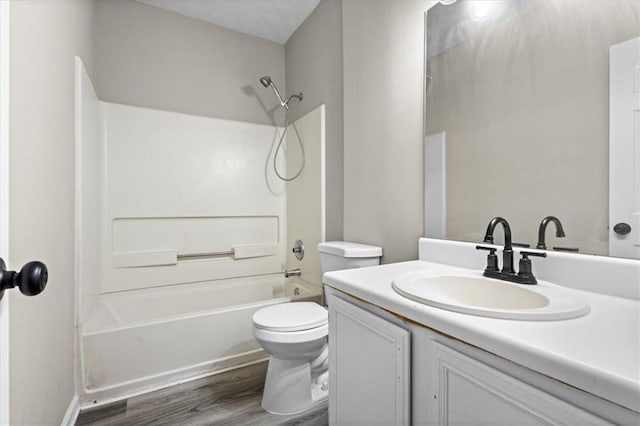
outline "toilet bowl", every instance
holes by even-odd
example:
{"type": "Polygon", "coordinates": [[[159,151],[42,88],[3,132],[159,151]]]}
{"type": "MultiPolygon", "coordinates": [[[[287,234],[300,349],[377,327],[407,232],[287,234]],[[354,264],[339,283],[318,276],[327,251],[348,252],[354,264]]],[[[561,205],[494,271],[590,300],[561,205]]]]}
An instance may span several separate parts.
{"type": "MultiPolygon", "coordinates": [[[[276,414],[292,414],[304,411],[327,399],[329,374],[328,369],[328,314],[327,309],[313,302],[295,302],[274,305],[258,310],[253,317],[253,334],[260,345],[270,356],[261,406],[267,411],[276,414]]],[[[382,248],[350,242],[334,241],[319,244],[318,249],[323,272],[377,265],[382,255],[382,248]]]]}
{"type": "Polygon", "coordinates": [[[328,395],[328,338],[328,314],[325,308],[313,302],[297,302],[273,305],[257,311],[253,317],[253,335],[270,357],[262,400],[262,408],[273,414],[294,414],[308,409],[326,399],[328,395]]]}

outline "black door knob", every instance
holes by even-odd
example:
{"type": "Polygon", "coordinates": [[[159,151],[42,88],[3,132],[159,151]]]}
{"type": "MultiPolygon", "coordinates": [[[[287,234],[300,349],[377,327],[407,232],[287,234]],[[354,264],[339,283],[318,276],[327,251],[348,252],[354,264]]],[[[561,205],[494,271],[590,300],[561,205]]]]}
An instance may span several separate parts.
{"type": "Polygon", "coordinates": [[[48,278],[48,270],[44,263],[37,261],[33,261],[25,264],[19,272],[11,271],[6,270],[6,265],[0,257],[0,300],[5,290],[18,287],[22,293],[28,296],[33,296],[42,292],[46,286],[48,278]]]}
{"type": "Polygon", "coordinates": [[[622,235],[626,235],[630,233],[631,231],[631,227],[629,224],[625,223],[617,223],[614,227],[613,229],[616,234],[622,235]]]}

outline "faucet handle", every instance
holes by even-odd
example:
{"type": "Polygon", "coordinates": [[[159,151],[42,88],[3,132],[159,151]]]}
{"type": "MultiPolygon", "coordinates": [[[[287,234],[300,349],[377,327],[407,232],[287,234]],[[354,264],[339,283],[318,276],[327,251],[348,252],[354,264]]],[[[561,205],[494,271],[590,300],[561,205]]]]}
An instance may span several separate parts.
{"type": "Polygon", "coordinates": [[[528,256],[547,257],[547,253],[541,252],[521,251],[520,253],[522,257],[521,258],[519,263],[518,282],[522,284],[529,284],[534,285],[538,283],[532,271],[532,263],[528,256]]]}
{"type": "Polygon", "coordinates": [[[544,252],[540,252],[524,251],[520,251],[520,255],[521,254],[523,259],[528,259],[528,256],[547,257],[547,254],[544,252]]]}
{"type": "Polygon", "coordinates": [[[498,259],[496,254],[497,248],[492,247],[477,245],[476,248],[478,250],[485,250],[489,251],[487,258],[487,265],[484,272],[496,272],[499,270],[498,265],[498,259]]]}

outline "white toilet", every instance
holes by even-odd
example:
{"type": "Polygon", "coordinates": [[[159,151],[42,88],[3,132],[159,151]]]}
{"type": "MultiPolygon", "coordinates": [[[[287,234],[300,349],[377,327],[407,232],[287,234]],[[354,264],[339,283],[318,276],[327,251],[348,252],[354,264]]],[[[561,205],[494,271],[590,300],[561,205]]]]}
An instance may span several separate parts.
{"type": "MultiPolygon", "coordinates": [[[[326,399],[328,395],[328,314],[327,309],[314,302],[297,302],[273,305],[257,311],[253,317],[253,335],[270,357],[261,406],[267,411],[276,414],[292,414],[306,410],[326,399]]],[[[318,249],[323,273],[336,270],[378,265],[383,250],[379,247],[347,242],[335,241],[318,244],[318,249]]]]}

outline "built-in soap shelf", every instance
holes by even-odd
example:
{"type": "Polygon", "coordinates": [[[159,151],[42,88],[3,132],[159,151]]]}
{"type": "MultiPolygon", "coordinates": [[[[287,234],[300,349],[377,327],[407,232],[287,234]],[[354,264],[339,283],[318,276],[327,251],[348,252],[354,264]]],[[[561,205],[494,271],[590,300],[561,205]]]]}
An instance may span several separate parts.
{"type": "Polygon", "coordinates": [[[113,268],[135,268],[176,265],[194,260],[217,260],[231,262],[242,259],[261,258],[283,254],[282,246],[277,242],[283,239],[280,234],[280,217],[273,215],[254,215],[248,216],[137,217],[116,218],[112,223],[112,234],[111,263],[113,268]]]}
{"type": "Polygon", "coordinates": [[[127,268],[176,265],[181,261],[196,259],[209,258],[229,257],[235,260],[272,256],[278,255],[278,245],[237,245],[226,251],[187,253],[182,253],[177,250],[165,250],[125,253],[114,253],[112,256],[112,265],[116,268],[127,268]]]}

